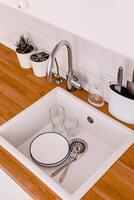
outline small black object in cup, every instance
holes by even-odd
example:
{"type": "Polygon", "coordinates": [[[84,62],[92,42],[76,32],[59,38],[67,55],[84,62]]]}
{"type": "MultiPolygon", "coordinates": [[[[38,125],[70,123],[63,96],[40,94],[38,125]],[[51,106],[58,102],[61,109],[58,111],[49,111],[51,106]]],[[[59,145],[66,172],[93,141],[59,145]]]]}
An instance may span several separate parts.
{"type": "Polygon", "coordinates": [[[134,81],[127,81],[127,90],[130,95],[134,96],[134,81]]]}
{"type": "Polygon", "coordinates": [[[116,84],[112,84],[111,86],[110,84],[110,88],[115,92],[122,96],[126,97],[126,98],[134,100],[134,96],[129,93],[126,87],[122,86],[121,89],[121,93],[117,92],[116,88],[115,90],[116,87],[114,86],[118,86],[116,84]]]}

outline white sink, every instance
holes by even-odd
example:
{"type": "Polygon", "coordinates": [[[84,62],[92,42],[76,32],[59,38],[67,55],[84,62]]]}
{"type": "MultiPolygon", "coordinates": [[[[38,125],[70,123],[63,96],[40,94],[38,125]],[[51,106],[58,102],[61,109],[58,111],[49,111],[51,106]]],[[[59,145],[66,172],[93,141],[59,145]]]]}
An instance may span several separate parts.
{"type": "Polygon", "coordinates": [[[81,198],[95,183],[113,164],[134,142],[134,132],[91,106],[83,101],[64,90],[58,87],[46,95],[9,121],[0,127],[0,144],[9,151],[22,163],[35,174],[58,195],[65,200],[77,200],[81,198]],[[49,117],[48,112],[50,107],[55,104],[59,104],[64,107],[67,115],[77,117],[80,125],[76,137],[84,139],[88,144],[88,151],[77,161],[72,164],[67,175],[67,176],[62,184],[58,183],[59,176],[51,179],[50,174],[56,169],[49,169],[37,166],[30,158],[29,153],[29,144],[32,139],[36,135],[45,131],[51,130],[51,126],[49,122],[49,117]],[[94,121],[92,124],[88,122],[87,118],[88,116],[92,117],[94,121]]]}

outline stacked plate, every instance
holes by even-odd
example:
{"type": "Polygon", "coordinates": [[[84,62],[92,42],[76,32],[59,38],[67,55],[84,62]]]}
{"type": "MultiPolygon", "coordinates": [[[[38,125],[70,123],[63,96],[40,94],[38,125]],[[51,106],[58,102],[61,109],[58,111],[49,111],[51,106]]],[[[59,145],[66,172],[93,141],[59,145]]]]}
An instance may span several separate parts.
{"type": "Polygon", "coordinates": [[[70,152],[69,143],[65,137],[58,133],[54,132],[47,132],[43,133],[34,138],[30,145],[30,149],[29,149],[32,160],[36,163],[41,166],[48,167],[55,167],[63,163],[69,156],[70,152]]]}

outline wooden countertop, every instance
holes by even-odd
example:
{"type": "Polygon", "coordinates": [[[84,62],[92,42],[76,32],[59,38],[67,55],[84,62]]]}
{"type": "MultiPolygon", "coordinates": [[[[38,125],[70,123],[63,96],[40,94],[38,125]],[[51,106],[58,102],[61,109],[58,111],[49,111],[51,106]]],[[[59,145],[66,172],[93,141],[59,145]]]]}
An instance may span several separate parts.
{"type": "MultiPolygon", "coordinates": [[[[0,124],[4,123],[23,110],[51,90],[56,86],[54,83],[48,84],[45,78],[38,78],[34,76],[31,69],[25,70],[20,67],[15,54],[12,50],[0,44],[0,124]]],[[[87,193],[81,200],[134,200],[134,145],[132,145],[127,151],[110,169],[87,193]]],[[[0,167],[20,185],[27,192],[31,195],[33,199],[40,200],[56,200],[60,199],[42,182],[24,166],[2,147],[0,147],[0,167]]],[[[75,91],[73,94],[77,96],[83,100],[87,102],[87,92],[83,90],[81,91],[75,91]]],[[[109,115],[108,110],[106,102],[105,104],[100,110],[105,113],[109,115]]],[[[129,125],[125,124],[125,125],[134,130],[134,125],[129,125]]],[[[65,88],[65,80],[61,86],[61,87],[65,88]]]]}

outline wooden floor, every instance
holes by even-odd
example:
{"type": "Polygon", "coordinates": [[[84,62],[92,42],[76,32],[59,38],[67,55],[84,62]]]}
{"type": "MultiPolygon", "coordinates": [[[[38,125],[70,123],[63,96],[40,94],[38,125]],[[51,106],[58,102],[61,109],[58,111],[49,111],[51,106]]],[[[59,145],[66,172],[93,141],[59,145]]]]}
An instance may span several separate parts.
{"type": "MultiPolygon", "coordinates": [[[[4,123],[23,110],[45,94],[55,87],[55,83],[48,84],[45,78],[38,78],[33,75],[32,70],[24,70],[20,67],[16,57],[15,53],[6,47],[0,44],[0,124],[4,123]]],[[[93,187],[81,200],[134,200],[134,144],[113,166],[93,187]]],[[[36,200],[58,200],[59,198],[49,189],[35,176],[4,149],[0,146],[0,167],[5,171],[20,185],[36,200]]],[[[79,97],[85,101],[87,101],[87,92],[83,91],[77,91],[73,94],[79,97]]],[[[107,103],[101,110],[110,115],[107,110],[107,103]]],[[[65,88],[65,81],[62,85],[63,88],[65,88]]],[[[131,125],[130,128],[134,129],[134,125],[131,125]]]]}

